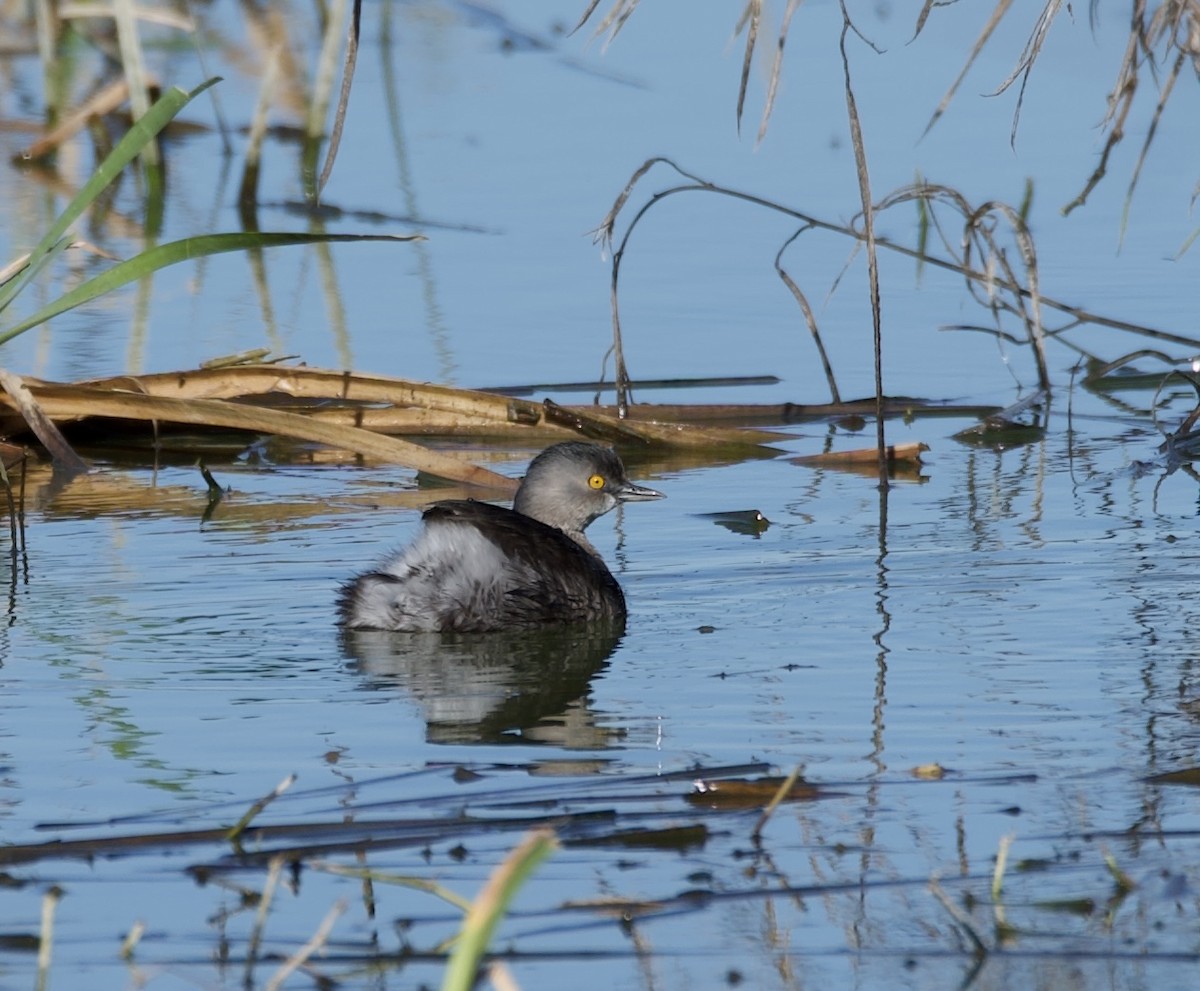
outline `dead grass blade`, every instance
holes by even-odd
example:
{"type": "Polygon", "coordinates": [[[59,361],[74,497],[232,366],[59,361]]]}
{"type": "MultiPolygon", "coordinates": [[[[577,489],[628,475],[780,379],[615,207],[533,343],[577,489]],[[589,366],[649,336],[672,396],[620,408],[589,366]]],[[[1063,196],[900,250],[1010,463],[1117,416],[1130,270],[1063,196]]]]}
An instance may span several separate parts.
{"type": "MultiPolygon", "coordinates": [[[[99,418],[110,422],[118,438],[131,422],[153,423],[157,444],[170,443],[159,431],[160,424],[189,424],[297,439],[323,445],[312,457],[337,459],[339,450],[385,462],[398,463],[440,478],[512,495],[517,481],[429,448],[375,432],[381,430],[443,436],[518,437],[521,444],[581,435],[633,449],[679,452],[690,463],[712,463],[712,459],[770,456],[783,435],[744,427],[702,426],[689,415],[705,416],[708,407],[668,407],[660,418],[655,407],[634,406],[635,417],[623,419],[611,407],[569,407],[391,379],[300,367],[261,365],[222,367],[139,377],[120,377],[71,385],[33,380],[23,386],[42,409],[47,423],[99,418]]],[[[136,492],[109,484],[101,492],[73,490],[72,504],[130,506],[138,503],[136,492]]],[[[792,418],[786,405],[723,410],[714,420],[737,418],[752,422],[777,422],[792,418]]],[[[280,511],[303,514],[313,510],[306,503],[293,506],[235,506],[225,511],[243,519],[274,518],[280,511]]],[[[0,416],[0,428],[17,429],[22,422],[14,412],[0,416]]],[[[194,511],[191,491],[176,501],[184,512],[194,511]]],[[[64,492],[55,488],[54,504],[65,511],[64,492]]],[[[157,489],[149,505],[161,509],[163,492],[157,489]]],[[[16,409],[15,401],[0,399],[0,408],[16,409]]],[[[418,505],[426,501],[422,493],[407,493],[418,505]]],[[[830,411],[819,407],[806,410],[816,416],[830,411]]],[[[895,408],[912,411],[911,400],[895,408]]]]}
{"type": "Polygon", "coordinates": [[[1108,128],[1108,134],[1097,164],[1078,195],[1063,207],[1061,212],[1065,216],[1086,202],[1091,193],[1107,173],[1108,162],[1111,154],[1124,137],[1126,123],[1132,107],[1139,80],[1137,67],[1139,54],[1139,44],[1137,34],[1131,32],[1113,90],[1108,95],[1105,123],[1108,128]]]}
{"type": "Polygon", "coordinates": [[[76,453],[41,407],[20,377],[5,369],[0,369],[0,385],[29,428],[50,453],[56,467],[73,475],[88,472],[88,466],[76,453]]]}
{"type": "Polygon", "coordinates": [[[1180,75],[1186,59],[1184,52],[1179,52],[1163,85],[1129,181],[1121,215],[1119,244],[1123,244],[1129,221],[1133,195],[1145,164],[1167,102],[1180,75]]]}
{"type": "MultiPolygon", "coordinates": [[[[1195,2],[1160,3],[1146,22],[1149,4],[1141,0],[1133,5],[1129,37],[1113,88],[1108,95],[1104,125],[1109,131],[1098,163],[1078,196],[1063,208],[1064,215],[1086,202],[1091,192],[1105,175],[1111,153],[1124,138],[1126,126],[1140,80],[1140,73],[1143,66],[1155,77],[1160,61],[1165,62],[1170,51],[1176,52],[1155,106],[1128,190],[1125,216],[1150,146],[1178,77],[1188,60],[1195,62],[1197,47],[1195,39],[1200,32],[1200,9],[1195,2]]],[[[1122,235],[1126,218],[1122,219],[1122,235]]]]}
{"type": "Polygon", "coordinates": [[[347,906],[345,900],[338,900],[327,914],[312,937],[295,953],[284,962],[266,983],[264,991],[278,991],[289,976],[299,968],[318,950],[325,945],[336,921],[345,911],[347,906]]]}
{"type": "MultiPolygon", "coordinates": [[[[924,238],[932,231],[941,239],[944,255],[931,254],[925,242],[916,248],[877,236],[875,246],[915,259],[922,265],[959,273],[966,280],[971,294],[999,321],[1004,312],[1020,318],[1038,367],[1039,386],[1044,387],[1049,380],[1044,341],[1080,324],[1091,324],[1192,348],[1200,348],[1200,338],[1113,318],[1049,297],[1041,291],[1035,246],[1024,217],[1029,204],[1016,208],[995,201],[976,208],[953,188],[920,181],[887,195],[874,209],[879,213],[901,202],[915,201],[923,215],[924,238]],[[940,204],[951,207],[963,219],[963,234],[951,238],[934,208],[940,204]],[[1072,323],[1047,333],[1041,316],[1048,308],[1070,316],[1072,323]],[[995,218],[1001,218],[1017,246],[1017,260],[1010,259],[1011,248],[1003,245],[995,218]],[[1025,270],[1019,278],[1017,268],[1025,270]]],[[[664,164],[689,181],[682,184],[653,190],[636,209],[613,253],[611,294],[614,334],[613,354],[617,355],[617,414],[635,419],[634,407],[629,405],[629,377],[621,349],[622,333],[619,311],[619,278],[622,259],[636,228],[656,203],[685,191],[723,195],[794,218],[807,228],[831,232],[865,242],[865,229],[834,223],[774,201],[708,181],[691,174],[666,157],[659,157],[643,162],[626,185],[595,234],[598,240],[612,246],[619,213],[629,205],[634,188],[656,164],[664,164]]],[[[1003,334],[999,326],[991,333],[1003,334]]]]}
{"type": "MultiPolygon", "coordinates": [[[[956,189],[922,182],[896,191],[883,200],[878,209],[887,209],[901,202],[916,201],[928,226],[937,233],[945,250],[966,278],[968,290],[993,316],[996,322],[993,332],[1002,337],[1000,318],[1003,313],[1011,313],[1021,320],[1037,366],[1040,389],[1050,391],[1042,310],[1045,301],[1041,295],[1035,243],[1021,210],[995,200],[974,207],[956,189]],[[962,232],[956,243],[947,234],[936,209],[939,205],[948,206],[963,218],[962,232]],[[1022,272],[1019,276],[997,231],[996,217],[1004,221],[1018,250],[1022,272]]],[[[921,263],[942,264],[922,246],[921,263]]]]}
{"type": "Polygon", "coordinates": [[[290,788],[297,776],[293,773],[284,778],[271,792],[253,802],[248,810],[228,832],[227,837],[235,846],[240,845],[240,838],[252,821],[268,806],[290,788]]]}
{"type": "Polygon", "coordinates": [[[248,988],[254,987],[253,974],[262,940],[266,922],[274,895],[286,864],[286,858],[281,855],[275,855],[270,859],[267,877],[260,895],[253,925],[248,941],[244,972],[244,985],[248,988]]]}
{"type": "Polygon", "coordinates": [[[919,13],[913,35],[914,40],[920,34],[935,4],[935,0],[924,0],[921,10],[919,13]]]}
{"type": "Polygon", "coordinates": [[[1010,145],[1015,145],[1019,119],[1025,92],[1031,70],[1040,52],[1049,29],[1061,6],[1061,0],[1048,0],[1041,12],[1015,68],[1008,78],[991,95],[997,95],[1005,91],[1019,75],[1021,83],[1010,134],[1010,145]]]}
{"type": "Polygon", "coordinates": [[[540,404],[488,393],[420,383],[398,378],[308,367],[267,364],[247,364],[133,376],[120,376],[77,383],[82,388],[131,392],[171,399],[226,399],[242,397],[277,395],[318,400],[338,399],[353,403],[388,403],[400,406],[421,406],[446,412],[480,416],[501,421],[534,423],[540,416],[540,404]]]}
{"type": "MultiPolygon", "coordinates": [[[[626,22],[638,5],[641,0],[615,0],[613,5],[593,32],[593,38],[598,37],[608,32],[608,37],[603,44],[605,48],[615,39],[626,22]]],[[[599,0],[590,0],[589,4],[579,21],[570,32],[574,34],[589,18],[599,4],[599,0]]]]}
{"type": "MultiPolygon", "coordinates": [[[[31,380],[44,401],[51,395],[65,403],[66,393],[75,388],[82,395],[146,396],[170,401],[201,400],[213,403],[236,399],[235,411],[262,408],[266,413],[285,403],[291,415],[333,430],[358,430],[347,437],[357,443],[369,431],[449,436],[457,434],[507,436],[517,434],[526,439],[564,438],[582,433],[593,438],[630,444],[697,448],[756,448],[779,441],[777,435],[726,427],[705,427],[676,417],[657,418],[657,406],[635,406],[627,419],[609,407],[538,403],[499,394],[418,383],[403,379],[298,366],[264,365],[238,365],[132,377],[121,376],[69,385],[31,380]],[[312,400],[309,406],[296,405],[295,399],[312,400]]],[[[108,415],[98,411],[66,415],[108,415]]],[[[358,448],[345,443],[336,445],[352,451],[358,448]]],[[[703,413],[704,406],[691,408],[703,413]]]]}
{"type": "Polygon", "coordinates": [[[762,11],[762,0],[748,0],[735,31],[735,35],[740,34],[743,28],[748,24],[748,31],[739,86],[736,111],[736,130],[740,134],[745,100],[762,11]]]}
{"type": "Polygon", "coordinates": [[[570,30],[567,34],[573,34],[579,30],[587,21],[591,16],[599,5],[600,0],[589,0],[588,4],[577,22],[570,30]]]}
{"type": "Polygon", "coordinates": [[[766,825],[780,804],[791,794],[793,787],[800,778],[804,768],[803,764],[797,764],[792,771],[780,785],[759,817],[751,833],[752,840],[759,840],[766,825]]]}
{"type": "MultiPolygon", "coordinates": [[[[977,38],[967,59],[959,73],[939,103],[925,128],[923,135],[929,132],[948,108],[971,67],[974,63],[1012,4],[1012,0],[998,0],[988,21],[977,38]]],[[[919,34],[928,14],[928,8],[933,0],[928,0],[921,12],[914,37],[919,34]]]]}
{"type": "Polygon", "coordinates": [[[765,99],[763,112],[756,138],[756,145],[760,144],[765,136],[774,105],[782,72],[782,63],[786,41],[792,18],[800,4],[801,0],[788,0],[778,34],[776,52],[769,76],[767,95],[765,99]]]}
{"type": "Polygon", "coordinates": [[[797,237],[810,228],[806,226],[799,230],[782,245],[775,258],[775,268],[777,273],[792,294],[800,308],[818,352],[830,391],[832,403],[840,403],[841,399],[829,357],[823,343],[813,310],[802,290],[782,266],[782,256],[797,237]]]}
{"type": "Polygon", "coordinates": [[[343,427],[315,421],[300,414],[211,400],[169,398],[60,385],[40,384],[31,390],[49,417],[56,418],[95,416],[198,424],[292,437],[353,451],[368,458],[402,464],[438,477],[509,493],[515,492],[517,483],[513,479],[411,443],[380,435],[355,427],[343,427]]]}
{"type": "Polygon", "coordinates": [[[881,301],[874,226],[874,211],[865,146],[853,88],[846,46],[847,35],[854,28],[843,0],[842,1],[843,26],[840,39],[840,48],[844,78],[844,89],[862,207],[863,233],[868,265],[869,295],[873,321],[873,338],[876,414],[876,436],[878,455],[880,488],[886,488],[888,483],[885,430],[883,377],[881,301]]]}
{"type": "Polygon", "coordinates": [[[359,42],[362,0],[353,0],[353,4],[344,57],[342,85],[331,131],[325,159],[316,187],[317,201],[332,172],[344,127],[344,122],[357,60],[359,42]]]}
{"type": "Polygon", "coordinates": [[[54,923],[57,906],[65,892],[59,885],[51,885],[43,896],[41,918],[38,945],[36,991],[45,991],[48,985],[49,970],[53,959],[54,923]]]}

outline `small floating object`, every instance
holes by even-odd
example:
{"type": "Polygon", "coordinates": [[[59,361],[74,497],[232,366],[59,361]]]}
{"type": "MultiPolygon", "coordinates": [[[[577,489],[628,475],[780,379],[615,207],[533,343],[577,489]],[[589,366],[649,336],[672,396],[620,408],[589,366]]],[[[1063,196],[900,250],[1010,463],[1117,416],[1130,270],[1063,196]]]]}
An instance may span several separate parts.
{"type": "MultiPolygon", "coordinates": [[[[734,810],[759,808],[768,805],[774,798],[787,779],[780,776],[768,776],[756,779],[696,780],[693,790],[685,799],[689,804],[716,809],[734,810]]],[[[824,797],[817,787],[799,778],[783,797],[783,801],[808,801],[824,797]]]]}
{"type": "Polygon", "coordinates": [[[1200,786],[1200,768],[1191,767],[1157,774],[1142,779],[1150,784],[1200,786]]]}
{"type": "Polygon", "coordinates": [[[1000,411],[989,415],[979,423],[955,434],[954,439],[964,444],[991,448],[998,451],[1038,442],[1045,437],[1045,426],[1040,422],[1027,423],[1016,418],[1035,408],[1046,406],[1046,396],[1042,390],[1038,390],[1000,411]]]}
{"type": "MultiPolygon", "coordinates": [[[[843,466],[850,467],[863,464],[876,465],[879,459],[878,447],[872,447],[844,451],[824,452],[818,454],[797,456],[789,459],[790,463],[801,465],[811,465],[820,464],[834,467],[843,466]]],[[[920,465],[921,454],[929,450],[929,446],[921,441],[886,446],[886,457],[889,464],[912,462],[920,465]]]]}
{"type": "Polygon", "coordinates": [[[955,440],[971,446],[987,447],[997,450],[1003,450],[1038,442],[1045,437],[1045,428],[1037,425],[1024,424],[998,417],[991,417],[981,423],[965,429],[954,435],[955,440]]]}
{"type": "Polygon", "coordinates": [[[697,514],[701,518],[711,519],[715,523],[737,533],[755,536],[759,536],[769,528],[771,521],[757,509],[731,511],[697,514]]]}

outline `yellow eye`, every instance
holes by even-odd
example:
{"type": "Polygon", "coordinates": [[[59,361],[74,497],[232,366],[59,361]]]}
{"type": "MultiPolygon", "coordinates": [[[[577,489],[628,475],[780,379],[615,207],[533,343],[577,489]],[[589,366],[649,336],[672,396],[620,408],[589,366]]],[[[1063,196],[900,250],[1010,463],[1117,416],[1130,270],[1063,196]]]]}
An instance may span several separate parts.
{"type": "Polygon", "coordinates": [[[588,480],[589,487],[595,490],[603,489],[606,483],[604,477],[598,474],[593,474],[588,480]]]}

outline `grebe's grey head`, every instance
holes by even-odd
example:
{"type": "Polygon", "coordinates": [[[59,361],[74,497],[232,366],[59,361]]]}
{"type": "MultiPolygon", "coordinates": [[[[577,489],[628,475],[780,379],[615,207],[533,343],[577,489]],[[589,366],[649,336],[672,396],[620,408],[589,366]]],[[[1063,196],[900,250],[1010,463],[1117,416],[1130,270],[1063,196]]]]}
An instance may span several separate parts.
{"type": "Polygon", "coordinates": [[[631,482],[620,459],[612,450],[592,443],[571,441],[556,444],[544,450],[531,463],[514,500],[513,510],[562,530],[588,546],[581,533],[592,521],[611,510],[620,502],[656,500],[665,497],[660,492],[631,482]]]}

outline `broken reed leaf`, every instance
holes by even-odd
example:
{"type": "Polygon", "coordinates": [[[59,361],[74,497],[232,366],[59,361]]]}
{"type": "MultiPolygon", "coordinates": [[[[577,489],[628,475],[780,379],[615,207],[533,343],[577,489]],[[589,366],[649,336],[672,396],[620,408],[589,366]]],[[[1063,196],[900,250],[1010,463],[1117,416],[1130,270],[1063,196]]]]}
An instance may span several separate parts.
{"type": "Polygon", "coordinates": [[[297,775],[293,773],[288,775],[268,794],[256,800],[228,832],[226,838],[231,842],[236,844],[251,822],[270,804],[290,788],[296,779],[297,775]]]}
{"type": "MultiPolygon", "coordinates": [[[[264,985],[264,991],[278,991],[290,975],[303,966],[312,955],[325,946],[336,921],[345,911],[348,903],[346,899],[338,899],[330,909],[313,935],[302,947],[290,956],[284,962],[264,985]]],[[[247,982],[247,986],[253,986],[253,980],[247,982]]]]}
{"type": "Polygon", "coordinates": [[[262,890],[258,896],[257,907],[249,936],[245,953],[243,985],[248,989],[255,986],[253,975],[270,907],[285,865],[285,858],[279,854],[270,858],[267,875],[262,890]]]}
{"type": "MultiPolygon", "coordinates": [[[[876,464],[878,460],[878,451],[876,447],[799,456],[788,459],[790,463],[800,465],[825,465],[833,467],[860,464],[876,464]]],[[[924,442],[910,442],[886,447],[888,463],[898,463],[907,462],[921,464],[921,454],[931,449],[924,442]]]]}
{"type": "Polygon", "coordinates": [[[49,887],[43,895],[37,962],[37,975],[36,988],[40,991],[48,987],[47,978],[53,958],[54,923],[57,906],[65,893],[64,889],[55,883],[49,887]]]}
{"type": "Polygon", "coordinates": [[[29,428],[51,455],[55,467],[71,474],[82,474],[88,472],[88,466],[73,449],[37,401],[21,378],[15,374],[0,368],[0,385],[29,428]]]}
{"type": "Polygon", "coordinates": [[[367,457],[390,463],[398,463],[440,478],[494,489],[510,494],[515,493],[517,481],[489,470],[478,467],[447,454],[394,438],[386,437],[355,427],[339,427],[317,421],[299,414],[213,400],[178,400],[126,392],[110,392],[94,389],[38,384],[31,390],[48,416],[55,418],[95,416],[201,424],[298,438],[353,451],[367,457]]]}
{"type": "Polygon", "coordinates": [[[128,961],[132,961],[137,946],[145,932],[145,923],[140,920],[135,920],[122,942],[120,953],[122,959],[128,961]]]}
{"type": "Polygon", "coordinates": [[[1113,878],[1118,891],[1122,895],[1138,889],[1138,884],[1121,868],[1112,854],[1106,850],[1103,854],[1103,860],[1113,878]]]}
{"type": "Polygon", "coordinates": [[[265,396],[273,394],[327,400],[426,407],[432,409],[477,415],[504,422],[537,423],[541,416],[540,404],[478,391],[435,385],[393,377],[303,366],[240,363],[235,365],[81,381],[78,385],[91,388],[130,391],[171,398],[223,399],[265,396]]]}
{"type": "MultiPolygon", "coordinates": [[[[606,408],[550,406],[484,392],[348,372],[275,365],[238,365],[226,367],[86,381],[74,386],[30,379],[45,402],[52,391],[62,400],[73,389],[88,397],[140,395],[172,400],[193,399],[239,399],[236,408],[271,409],[280,405],[279,397],[304,397],[322,401],[321,416],[311,418],[327,429],[352,429],[362,427],[372,418],[381,421],[387,433],[403,433],[407,424],[416,433],[456,434],[454,418],[431,420],[405,412],[410,408],[427,408],[465,417],[468,433],[525,434],[532,439],[579,434],[631,446],[659,445],[700,450],[729,449],[770,454],[763,446],[782,438],[768,432],[645,419],[646,407],[632,407],[637,413],[625,422],[606,408]],[[536,426],[546,428],[535,438],[527,428],[536,426]],[[387,412],[386,405],[403,408],[387,412]]],[[[61,415],[98,416],[107,414],[100,408],[61,415]]],[[[182,422],[200,423],[204,420],[190,418],[182,422]]]]}
{"type": "Polygon", "coordinates": [[[791,797],[794,788],[801,779],[804,768],[804,764],[797,764],[786,778],[779,784],[771,798],[762,812],[751,833],[751,837],[757,842],[761,836],[766,825],[780,804],[791,797]]]}
{"type": "MultiPolygon", "coordinates": [[[[725,779],[717,781],[701,780],[696,782],[693,791],[684,797],[688,804],[719,810],[746,810],[766,807],[776,796],[788,778],[781,776],[771,776],[755,779],[725,779]]],[[[807,801],[826,797],[817,787],[798,779],[781,800],[786,801],[807,801]]]]}

